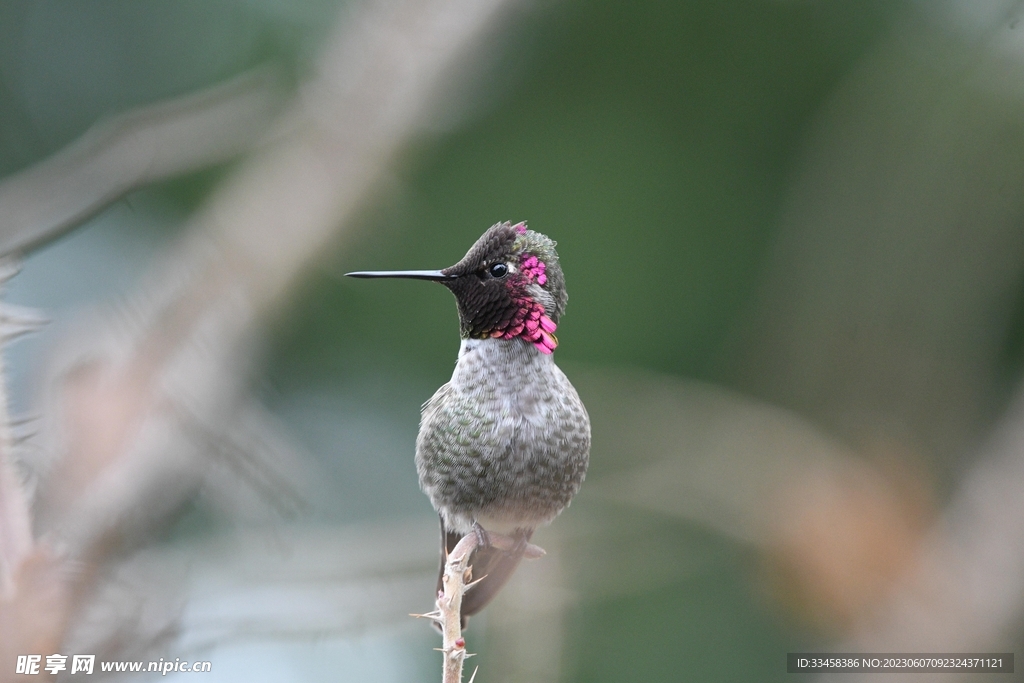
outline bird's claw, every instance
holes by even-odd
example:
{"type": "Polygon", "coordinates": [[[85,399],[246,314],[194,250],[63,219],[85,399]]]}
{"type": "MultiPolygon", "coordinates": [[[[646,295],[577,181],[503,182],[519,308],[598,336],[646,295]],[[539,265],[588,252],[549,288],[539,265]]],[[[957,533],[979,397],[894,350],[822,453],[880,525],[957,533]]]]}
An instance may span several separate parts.
{"type": "Polygon", "coordinates": [[[492,547],[488,533],[479,523],[474,521],[472,526],[473,532],[476,536],[477,540],[477,544],[479,548],[487,548],[492,547]]]}

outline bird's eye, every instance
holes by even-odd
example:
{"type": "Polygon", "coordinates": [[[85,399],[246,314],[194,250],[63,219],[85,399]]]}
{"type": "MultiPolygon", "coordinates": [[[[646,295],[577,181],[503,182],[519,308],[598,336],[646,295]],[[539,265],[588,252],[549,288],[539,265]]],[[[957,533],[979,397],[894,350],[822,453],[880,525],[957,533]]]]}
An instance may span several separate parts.
{"type": "Polygon", "coordinates": [[[508,271],[508,266],[504,263],[495,263],[489,267],[488,271],[491,276],[495,278],[501,278],[505,276],[508,271]]]}

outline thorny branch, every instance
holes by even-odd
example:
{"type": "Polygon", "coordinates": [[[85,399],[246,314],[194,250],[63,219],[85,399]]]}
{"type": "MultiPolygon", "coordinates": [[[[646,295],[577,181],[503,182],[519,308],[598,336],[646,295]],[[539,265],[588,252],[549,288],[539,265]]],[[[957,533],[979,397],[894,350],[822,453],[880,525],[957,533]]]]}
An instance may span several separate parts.
{"type": "MultiPolygon", "coordinates": [[[[472,554],[479,544],[477,533],[470,533],[462,538],[447,557],[442,581],[443,587],[438,596],[435,611],[424,615],[413,615],[433,619],[442,629],[443,683],[461,683],[464,660],[471,655],[466,650],[466,644],[461,632],[461,607],[464,594],[474,586],[472,568],[469,564],[472,554]]],[[[487,540],[494,547],[504,551],[513,551],[520,541],[504,535],[487,532],[487,540]]],[[[528,543],[523,557],[534,559],[544,556],[544,549],[528,543]]],[[[476,581],[483,579],[479,576],[476,581]]]]}

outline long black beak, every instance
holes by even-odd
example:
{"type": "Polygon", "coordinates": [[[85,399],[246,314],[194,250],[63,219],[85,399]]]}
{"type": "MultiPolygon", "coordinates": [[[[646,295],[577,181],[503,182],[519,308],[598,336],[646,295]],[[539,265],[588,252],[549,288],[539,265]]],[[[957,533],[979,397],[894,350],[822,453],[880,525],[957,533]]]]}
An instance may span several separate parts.
{"type": "Polygon", "coordinates": [[[444,274],[441,270],[407,270],[405,271],[362,271],[346,273],[346,276],[358,278],[399,278],[438,281],[453,279],[458,276],[444,274]]]}

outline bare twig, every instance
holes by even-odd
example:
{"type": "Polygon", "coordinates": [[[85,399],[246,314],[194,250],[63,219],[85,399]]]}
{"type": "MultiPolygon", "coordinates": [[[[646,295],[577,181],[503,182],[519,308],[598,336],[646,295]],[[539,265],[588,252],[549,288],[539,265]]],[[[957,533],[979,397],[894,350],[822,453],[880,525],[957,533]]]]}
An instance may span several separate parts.
{"type": "Polygon", "coordinates": [[[472,571],[469,565],[469,559],[478,542],[476,534],[469,534],[460,541],[447,559],[442,582],[443,590],[438,597],[437,606],[441,617],[439,621],[442,629],[443,683],[461,683],[463,663],[466,657],[471,656],[465,649],[465,643],[461,633],[461,606],[465,591],[473,585],[470,581],[472,577],[472,571]]]}
{"type": "MultiPolygon", "coordinates": [[[[461,683],[464,659],[472,655],[465,650],[466,645],[461,633],[461,607],[464,594],[473,587],[472,570],[469,561],[479,542],[477,534],[471,533],[463,537],[447,557],[443,577],[443,590],[439,592],[435,611],[425,615],[413,615],[432,619],[441,626],[443,641],[441,651],[444,655],[443,668],[443,683],[461,683]]],[[[520,541],[511,537],[487,532],[487,538],[491,546],[504,551],[513,552],[520,541]]],[[[527,544],[523,558],[534,559],[544,556],[544,550],[534,544],[527,544]]]]}

